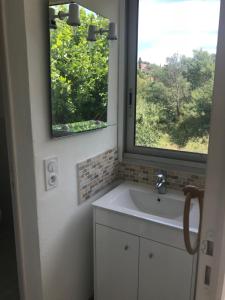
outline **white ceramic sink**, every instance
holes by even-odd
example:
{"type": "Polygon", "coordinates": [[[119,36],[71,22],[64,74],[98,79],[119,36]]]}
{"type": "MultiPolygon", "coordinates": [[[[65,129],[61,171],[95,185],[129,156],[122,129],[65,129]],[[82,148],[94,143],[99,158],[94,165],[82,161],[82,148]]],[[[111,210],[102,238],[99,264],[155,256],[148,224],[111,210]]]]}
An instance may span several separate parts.
{"type": "MultiPolygon", "coordinates": [[[[168,191],[168,193],[164,195],[160,195],[149,186],[125,182],[120,185],[93,203],[94,206],[133,216],[139,218],[182,229],[183,227],[183,219],[184,201],[185,199],[183,193],[178,191],[168,191]]],[[[193,201],[190,214],[190,230],[193,232],[197,232],[199,219],[199,211],[197,203],[193,201]]]]}
{"type": "Polygon", "coordinates": [[[126,191],[125,193],[121,193],[114,202],[118,202],[117,204],[129,209],[130,209],[165,218],[174,219],[180,217],[183,213],[184,205],[183,201],[177,200],[172,197],[165,195],[160,195],[155,193],[138,190],[131,188],[126,191]]]}

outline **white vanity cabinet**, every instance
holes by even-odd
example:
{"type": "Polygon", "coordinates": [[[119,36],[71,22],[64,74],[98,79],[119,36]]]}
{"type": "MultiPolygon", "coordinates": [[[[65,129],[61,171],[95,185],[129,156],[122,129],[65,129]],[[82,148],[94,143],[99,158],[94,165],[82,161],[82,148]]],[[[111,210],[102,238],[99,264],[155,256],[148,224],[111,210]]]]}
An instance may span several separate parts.
{"type": "MultiPolygon", "coordinates": [[[[197,255],[192,256],[187,253],[184,242],[183,231],[183,210],[184,204],[183,195],[176,192],[169,192],[165,195],[154,194],[150,188],[125,182],[121,184],[101,198],[93,203],[94,247],[94,262],[95,300],[194,300],[197,255]]],[[[191,240],[196,241],[198,226],[198,210],[194,203],[190,215],[190,222],[191,240]]]]}
{"type": "Polygon", "coordinates": [[[193,300],[193,278],[195,262],[194,257],[189,255],[185,250],[180,249],[149,240],[141,237],[102,225],[96,223],[95,228],[95,300],[193,300]]]}
{"type": "Polygon", "coordinates": [[[95,299],[102,300],[137,300],[138,290],[138,268],[139,238],[133,235],[129,234],[100,225],[96,225],[96,276],[97,274],[96,283],[96,289],[95,299]]]}
{"type": "Polygon", "coordinates": [[[191,300],[192,273],[193,263],[193,257],[189,255],[183,250],[178,249],[142,238],[140,240],[140,255],[139,278],[139,300],[191,300]]]}

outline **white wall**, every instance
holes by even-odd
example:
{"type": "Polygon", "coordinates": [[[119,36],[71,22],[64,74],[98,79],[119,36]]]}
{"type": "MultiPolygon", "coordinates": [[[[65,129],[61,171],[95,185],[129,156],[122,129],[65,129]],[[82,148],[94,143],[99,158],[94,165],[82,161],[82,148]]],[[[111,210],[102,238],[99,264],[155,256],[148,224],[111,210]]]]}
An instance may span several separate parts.
{"type": "MultiPolygon", "coordinates": [[[[106,129],[90,133],[54,140],[49,138],[49,126],[48,69],[48,49],[47,40],[48,30],[46,24],[48,9],[46,0],[30,0],[25,2],[25,15],[28,61],[28,66],[30,93],[31,116],[35,165],[37,200],[38,228],[39,228],[42,281],[43,285],[43,300],[88,300],[92,292],[92,211],[90,202],[78,207],[76,168],[77,162],[93,156],[117,145],[117,75],[118,69],[117,65],[118,53],[117,42],[114,42],[111,50],[110,63],[109,109],[108,119],[110,126],[106,129]],[[45,192],[44,184],[43,159],[50,156],[59,156],[59,187],[53,191],[45,192]]],[[[84,0],[79,2],[118,23],[118,1],[104,0],[84,0]]]]}

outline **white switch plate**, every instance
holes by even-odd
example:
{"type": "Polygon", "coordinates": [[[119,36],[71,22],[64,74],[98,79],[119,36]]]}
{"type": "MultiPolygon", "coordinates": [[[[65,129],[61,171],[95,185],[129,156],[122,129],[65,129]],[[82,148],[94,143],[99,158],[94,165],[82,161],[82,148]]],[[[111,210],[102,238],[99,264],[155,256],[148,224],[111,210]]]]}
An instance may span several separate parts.
{"type": "Polygon", "coordinates": [[[56,188],[58,185],[58,178],[59,174],[58,169],[58,158],[56,157],[50,157],[52,158],[45,159],[44,162],[45,181],[45,187],[46,191],[56,188]]]}

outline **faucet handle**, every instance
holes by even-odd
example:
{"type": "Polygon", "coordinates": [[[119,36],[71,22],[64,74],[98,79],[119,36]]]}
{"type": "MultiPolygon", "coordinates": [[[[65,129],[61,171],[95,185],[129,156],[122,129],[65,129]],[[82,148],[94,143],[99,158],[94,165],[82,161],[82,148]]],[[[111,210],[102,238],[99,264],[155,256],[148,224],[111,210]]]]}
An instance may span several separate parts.
{"type": "Polygon", "coordinates": [[[167,189],[167,184],[166,180],[167,172],[162,170],[156,174],[156,187],[158,191],[159,194],[165,194],[167,189]]]}
{"type": "Polygon", "coordinates": [[[161,178],[166,179],[167,175],[167,171],[163,170],[161,170],[157,172],[156,175],[157,178],[161,178]]]}

